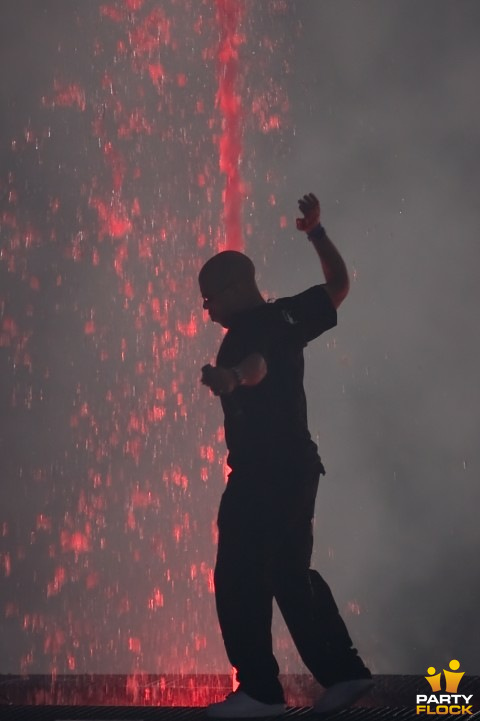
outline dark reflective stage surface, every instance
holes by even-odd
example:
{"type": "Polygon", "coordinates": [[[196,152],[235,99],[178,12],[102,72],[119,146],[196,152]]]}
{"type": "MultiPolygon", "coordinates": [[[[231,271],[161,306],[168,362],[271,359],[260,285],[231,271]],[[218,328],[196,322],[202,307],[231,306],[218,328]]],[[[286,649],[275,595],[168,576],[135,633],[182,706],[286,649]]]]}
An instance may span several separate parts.
{"type": "MultiPolygon", "coordinates": [[[[227,675],[168,675],[138,674],[134,675],[30,676],[0,676],[0,718],[4,721],[64,721],[83,718],[93,721],[131,719],[135,720],[160,719],[164,721],[203,717],[205,705],[224,698],[232,689],[232,677],[227,675]]],[[[333,718],[365,721],[386,720],[406,721],[417,718],[426,718],[425,714],[415,714],[416,694],[427,694],[424,676],[376,675],[376,687],[354,707],[329,717],[333,718]]],[[[310,707],[323,690],[307,675],[289,675],[281,677],[286,694],[289,709],[283,718],[315,719],[310,707]]],[[[444,718],[475,718],[480,711],[480,677],[469,676],[462,679],[461,694],[471,695],[472,714],[441,715],[444,718]]]]}

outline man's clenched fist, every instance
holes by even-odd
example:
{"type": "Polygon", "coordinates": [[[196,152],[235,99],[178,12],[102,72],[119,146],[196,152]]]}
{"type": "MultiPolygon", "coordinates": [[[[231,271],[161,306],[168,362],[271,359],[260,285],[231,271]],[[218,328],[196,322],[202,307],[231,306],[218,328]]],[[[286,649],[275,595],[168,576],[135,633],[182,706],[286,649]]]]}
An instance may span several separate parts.
{"type": "Polygon", "coordinates": [[[313,193],[309,193],[308,195],[304,195],[298,202],[299,209],[305,217],[296,219],[296,226],[298,230],[308,233],[316,227],[320,222],[320,205],[319,201],[313,193]]]}
{"type": "Polygon", "coordinates": [[[230,393],[235,389],[238,384],[238,380],[234,372],[230,369],[224,368],[219,366],[215,367],[210,364],[208,364],[202,367],[202,373],[201,382],[208,387],[216,396],[230,393]]]}

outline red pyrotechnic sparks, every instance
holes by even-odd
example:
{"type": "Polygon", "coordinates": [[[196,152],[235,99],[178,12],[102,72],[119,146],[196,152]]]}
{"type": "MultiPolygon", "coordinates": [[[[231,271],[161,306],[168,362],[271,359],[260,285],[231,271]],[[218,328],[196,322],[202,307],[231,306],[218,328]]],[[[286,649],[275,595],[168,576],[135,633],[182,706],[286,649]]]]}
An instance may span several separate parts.
{"type": "Polygon", "coordinates": [[[97,8],[72,11],[71,34],[78,30],[80,42],[58,42],[58,68],[29,110],[28,124],[19,108],[12,116],[17,128],[0,173],[0,356],[8,430],[14,440],[0,467],[6,504],[0,499],[0,572],[4,617],[10,633],[17,626],[19,644],[12,643],[12,672],[89,672],[91,664],[127,664],[135,670],[127,702],[205,705],[222,697],[210,689],[185,689],[184,674],[225,661],[218,636],[204,634],[214,615],[214,550],[219,539],[214,504],[228,475],[223,424],[197,379],[198,361],[213,351],[204,335],[197,272],[211,251],[243,248],[243,236],[255,233],[255,204],[245,189],[261,183],[259,205],[286,229],[275,166],[262,171],[254,144],[243,139],[247,131],[273,144],[280,140],[289,103],[282,88],[286,66],[282,35],[264,35],[264,14],[271,20],[287,12],[285,0],[247,5],[246,0],[164,0],[104,0],[97,8]],[[137,670],[143,665],[182,672],[175,697],[170,684],[162,697],[137,670]],[[9,493],[19,493],[23,530],[11,529],[9,493]],[[223,192],[221,224],[215,199],[223,192]],[[250,223],[243,225],[243,210],[248,201],[250,223]],[[187,23],[185,8],[196,10],[187,23]],[[212,141],[220,159],[212,161],[212,141]]]}
{"type": "Polygon", "coordinates": [[[218,73],[219,81],[217,95],[217,103],[222,115],[222,133],[219,140],[219,163],[221,172],[227,176],[223,197],[225,229],[228,249],[243,250],[242,225],[242,211],[243,187],[240,170],[240,163],[242,152],[242,111],[241,98],[237,89],[239,74],[239,48],[246,41],[239,29],[245,10],[243,0],[216,0],[217,11],[216,15],[221,35],[218,51],[218,73]]]}

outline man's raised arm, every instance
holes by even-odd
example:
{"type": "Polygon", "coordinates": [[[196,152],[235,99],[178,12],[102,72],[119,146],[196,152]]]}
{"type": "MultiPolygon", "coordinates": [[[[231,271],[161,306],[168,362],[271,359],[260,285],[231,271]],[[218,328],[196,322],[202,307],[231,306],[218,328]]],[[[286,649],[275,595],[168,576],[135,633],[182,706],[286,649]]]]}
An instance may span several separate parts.
{"type": "Polygon", "coordinates": [[[326,282],[325,288],[331,299],[334,306],[338,308],[348,294],[350,285],[348,273],[344,260],[320,223],[320,205],[318,200],[311,192],[298,201],[299,209],[305,216],[296,220],[297,229],[305,232],[312,243],[320,259],[326,282]]]}

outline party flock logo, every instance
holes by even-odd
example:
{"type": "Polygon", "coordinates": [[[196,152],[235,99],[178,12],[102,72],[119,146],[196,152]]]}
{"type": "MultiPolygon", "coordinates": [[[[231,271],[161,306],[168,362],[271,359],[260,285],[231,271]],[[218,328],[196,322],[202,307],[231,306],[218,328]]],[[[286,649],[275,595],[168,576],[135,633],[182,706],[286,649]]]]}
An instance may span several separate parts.
{"type": "Polygon", "coordinates": [[[464,695],[458,693],[458,688],[464,673],[459,671],[460,662],[454,659],[449,662],[449,670],[437,673],[435,667],[429,667],[427,671],[429,675],[425,677],[431,689],[432,694],[420,694],[416,696],[416,714],[439,715],[451,715],[472,714],[472,705],[469,705],[473,695],[464,695]],[[444,674],[446,682],[445,691],[442,693],[441,681],[442,673],[444,674]]]}

